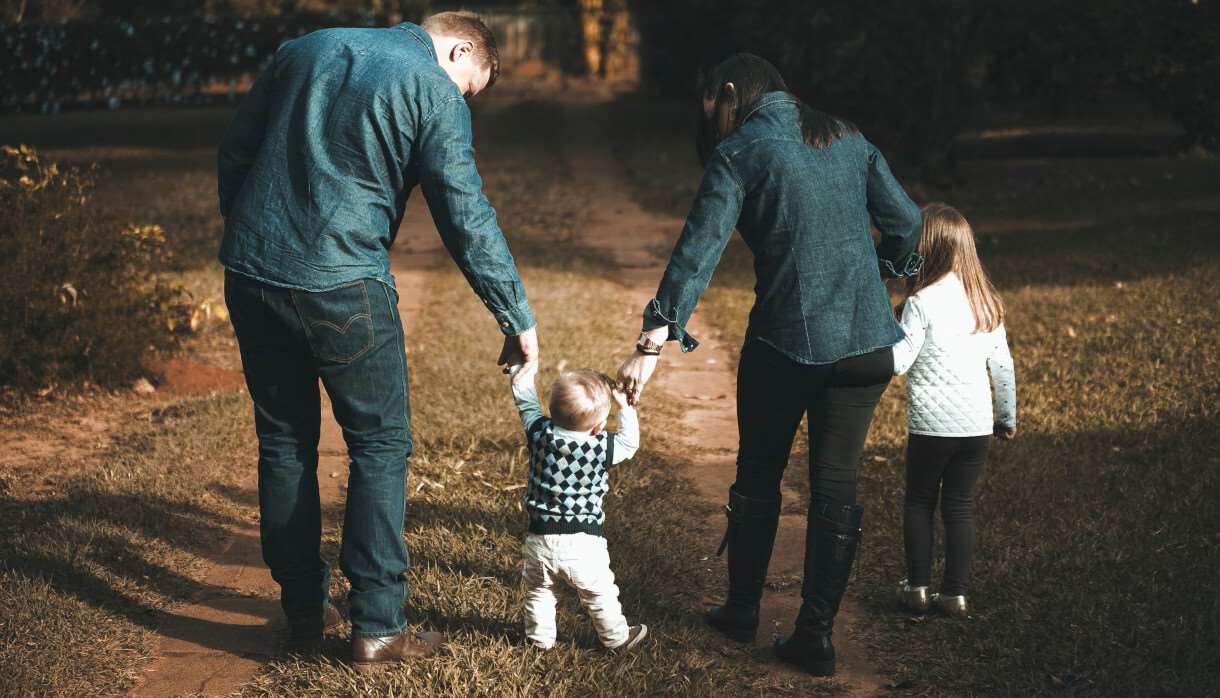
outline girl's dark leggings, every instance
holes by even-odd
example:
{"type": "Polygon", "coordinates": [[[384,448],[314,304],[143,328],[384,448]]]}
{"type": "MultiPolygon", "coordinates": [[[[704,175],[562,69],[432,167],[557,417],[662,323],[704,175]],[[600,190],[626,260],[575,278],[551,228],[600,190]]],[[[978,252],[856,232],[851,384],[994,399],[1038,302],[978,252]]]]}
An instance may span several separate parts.
{"type": "Polygon", "coordinates": [[[737,403],[739,427],[739,449],[735,489],[744,496],[771,501],[779,497],[781,481],[800,420],[808,412],[811,499],[813,505],[849,506],[855,504],[857,468],[875,409],[894,371],[892,350],[888,348],[822,365],[809,365],[793,361],[766,343],[754,339],[743,348],[738,375],[737,403]]]}
{"type": "Polygon", "coordinates": [[[948,596],[963,595],[969,578],[975,541],[975,528],[973,514],[973,489],[985,463],[990,436],[966,437],[946,437],[911,434],[908,441],[906,467],[906,491],[904,503],[904,538],[909,582],[910,586],[930,586],[933,539],[933,516],[939,496],[941,503],[941,513],[944,524],[946,560],[941,593],[948,596]]]}

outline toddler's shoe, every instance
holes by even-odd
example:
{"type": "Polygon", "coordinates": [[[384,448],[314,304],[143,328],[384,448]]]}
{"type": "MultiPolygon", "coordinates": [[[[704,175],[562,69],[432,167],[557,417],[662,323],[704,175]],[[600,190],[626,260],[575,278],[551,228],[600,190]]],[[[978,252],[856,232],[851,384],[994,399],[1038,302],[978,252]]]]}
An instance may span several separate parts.
{"type": "Polygon", "coordinates": [[[948,596],[940,594],[933,594],[931,597],[932,604],[948,616],[956,618],[967,618],[969,614],[967,600],[965,595],[948,596]]]}
{"type": "Polygon", "coordinates": [[[640,644],[648,636],[648,627],[644,623],[629,627],[629,635],[625,642],[614,649],[622,651],[631,649],[640,644]]]}
{"type": "Polygon", "coordinates": [[[898,599],[903,608],[910,612],[919,614],[926,613],[930,607],[929,586],[911,586],[908,579],[904,579],[899,582],[897,594],[898,599]]]}

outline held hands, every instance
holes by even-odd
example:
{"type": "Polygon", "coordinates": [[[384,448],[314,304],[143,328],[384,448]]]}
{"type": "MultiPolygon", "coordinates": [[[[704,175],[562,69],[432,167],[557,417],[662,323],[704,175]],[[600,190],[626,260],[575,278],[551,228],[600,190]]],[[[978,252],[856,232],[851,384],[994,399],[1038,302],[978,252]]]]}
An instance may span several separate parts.
{"type": "Polygon", "coordinates": [[[503,366],[503,373],[512,375],[512,380],[514,384],[524,381],[532,380],[538,369],[539,363],[539,351],[536,328],[531,328],[518,335],[505,337],[502,350],[497,361],[497,366],[503,366]]]}
{"type": "Polygon", "coordinates": [[[611,386],[611,396],[613,401],[617,406],[620,411],[630,407],[628,396],[621,383],[613,383],[611,386]]]}
{"type": "MultiPolygon", "coordinates": [[[[619,367],[618,380],[627,403],[633,406],[638,403],[644,387],[655,371],[659,356],[635,352],[619,367]]],[[[618,395],[616,391],[614,399],[618,400],[618,395]]]]}
{"type": "Polygon", "coordinates": [[[994,437],[1002,441],[1010,441],[1014,439],[1017,433],[1017,428],[1014,426],[1007,426],[997,423],[994,426],[994,437]]]}

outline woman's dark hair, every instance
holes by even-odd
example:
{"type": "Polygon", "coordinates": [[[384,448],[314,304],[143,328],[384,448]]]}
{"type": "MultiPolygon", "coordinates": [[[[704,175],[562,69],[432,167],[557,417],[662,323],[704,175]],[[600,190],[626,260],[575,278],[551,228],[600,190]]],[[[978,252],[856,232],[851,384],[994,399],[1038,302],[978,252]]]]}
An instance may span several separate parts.
{"type": "MultiPolygon", "coordinates": [[[[701,163],[705,165],[712,151],[719,142],[739,128],[756,102],[766,93],[780,91],[792,94],[775,66],[759,56],[747,53],[737,53],[720,63],[702,78],[699,93],[702,101],[715,104],[709,116],[701,104],[696,139],[696,147],[701,163]],[[726,90],[726,83],[732,83],[734,89],[726,90]]],[[[825,148],[847,133],[857,132],[857,128],[849,122],[810,108],[793,95],[799,106],[799,122],[804,141],[816,149],[825,148]]]]}

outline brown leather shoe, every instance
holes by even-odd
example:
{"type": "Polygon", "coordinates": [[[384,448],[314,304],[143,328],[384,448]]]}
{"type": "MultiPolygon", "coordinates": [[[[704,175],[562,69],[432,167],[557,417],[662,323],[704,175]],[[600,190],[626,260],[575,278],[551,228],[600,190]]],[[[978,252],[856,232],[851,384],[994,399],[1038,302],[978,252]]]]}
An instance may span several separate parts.
{"type": "Polygon", "coordinates": [[[358,669],[377,664],[425,658],[433,655],[444,644],[445,638],[440,632],[414,632],[410,630],[405,630],[397,635],[382,637],[352,637],[352,662],[358,669]]]}
{"type": "Polygon", "coordinates": [[[288,618],[287,632],[283,644],[284,650],[293,653],[302,653],[315,649],[322,641],[325,634],[339,627],[345,620],[342,614],[334,607],[328,604],[325,608],[321,617],[288,618]]]}

